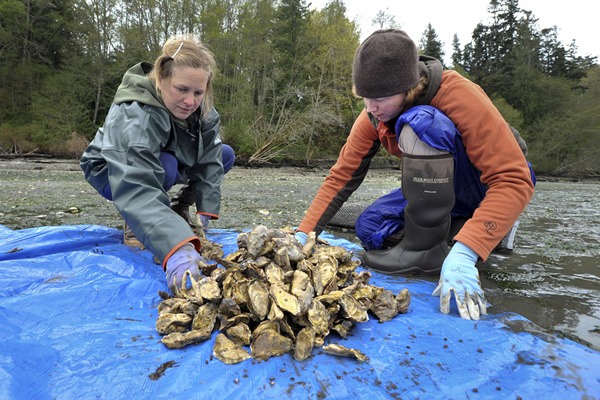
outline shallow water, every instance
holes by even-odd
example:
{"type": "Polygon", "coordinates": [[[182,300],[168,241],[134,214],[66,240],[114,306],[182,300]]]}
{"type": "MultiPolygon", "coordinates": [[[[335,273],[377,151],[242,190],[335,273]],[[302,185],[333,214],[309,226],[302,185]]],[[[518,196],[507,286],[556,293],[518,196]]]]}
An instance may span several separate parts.
{"type": "MultiPolygon", "coordinates": [[[[600,181],[540,180],[532,201],[523,214],[516,238],[516,247],[511,255],[493,254],[480,269],[483,288],[490,303],[489,313],[513,312],[524,316],[545,330],[579,341],[600,350],[600,203],[596,200],[600,192],[600,181]]],[[[112,204],[103,199],[84,181],[76,161],[57,161],[0,161],[0,223],[12,229],[67,224],[96,224],[121,228],[122,221],[112,204]],[[76,211],[70,212],[72,206],[76,211]]],[[[328,171],[320,169],[274,168],[249,169],[236,167],[227,175],[222,189],[223,197],[220,220],[211,222],[211,227],[222,228],[247,229],[257,224],[278,227],[297,225],[328,171]]],[[[392,169],[375,169],[370,172],[360,189],[352,195],[350,201],[359,202],[371,201],[398,186],[400,180],[399,171],[392,169]]],[[[357,241],[351,232],[332,231],[338,235],[357,241]]]]}
{"type": "Polygon", "coordinates": [[[533,199],[523,214],[517,235],[516,248],[510,256],[492,255],[482,270],[482,279],[488,300],[494,305],[489,312],[514,311],[550,330],[587,342],[595,348],[600,350],[600,204],[597,200],[600,189],[599,182],[579,181],[543,181],[538,183],[533,199]]]}

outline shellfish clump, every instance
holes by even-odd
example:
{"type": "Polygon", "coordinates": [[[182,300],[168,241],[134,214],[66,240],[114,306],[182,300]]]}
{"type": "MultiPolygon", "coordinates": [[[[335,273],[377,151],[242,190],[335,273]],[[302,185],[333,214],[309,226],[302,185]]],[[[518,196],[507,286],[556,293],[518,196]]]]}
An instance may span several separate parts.
{"type": "Polygon", "coordinates": [[[226,364],[238,363],[249,358],[263,360],[290,352],[299,361],[307,359],[315,347],[321,347],[327,353],[356,358],[361,362],[369,359],[360,351],[333,344],[325,345],[325,338],[333,331],[345,339],[356,323],[367,322],[371,313],[381,322],[388,321],[400,313],[406,313],[410,303],[410,294],[406,288],[396,295],[389,290],[368,284],[371,276],[367,270],[355,271],[360,264],[347,249],[317,240],[313,231],[304,246],[295,239],[291,229],[269,229],[263,225],[259,225],[249,232],[243,232],[237,237],[238,250],[225,256],[220,246],[203,238],[203,256],[216,264],[200,266],[204,277],[197,281],[190,276],[191,287],[182,288],[174,298],[164,292],[159,293],[162,299],[158,307],[157,330],[163,336],[161,340],[168,348],[175,349],[208,340],[214,330],[219,330],[213,349],[213,355],[226,364]]]}

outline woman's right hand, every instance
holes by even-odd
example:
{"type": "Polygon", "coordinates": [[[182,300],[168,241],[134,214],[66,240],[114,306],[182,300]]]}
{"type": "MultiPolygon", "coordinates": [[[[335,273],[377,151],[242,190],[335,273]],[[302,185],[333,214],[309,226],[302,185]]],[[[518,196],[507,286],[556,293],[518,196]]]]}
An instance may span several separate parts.
{"type": "Polygon", "coordinates": [[[300,244],[304,246],[306,244],[308,236],[306,233],[299,231],[294,234],[295,239],[300,243],[300,244]]]}

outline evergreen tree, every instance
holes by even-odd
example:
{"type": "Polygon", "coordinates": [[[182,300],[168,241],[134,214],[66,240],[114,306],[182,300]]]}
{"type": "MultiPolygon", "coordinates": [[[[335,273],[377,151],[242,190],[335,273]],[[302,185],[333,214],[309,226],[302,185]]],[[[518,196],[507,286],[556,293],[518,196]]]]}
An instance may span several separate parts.
{"type": "Polygon", "coordinates": [[[457,34],[454,34],[452,44],[453,51],[451,59],[452,61],[452,68],[455,69],[461,68],[462,70],[463,64],[463,53],[460,47],[460,42],[457,34]]]}
{"type": "Polygon", "coordinates": [[[302,87],[302,83],[306,76],[306,64],[311,51],[311,45],[306,41],[307,35],[307,28],[309,13],[305,0],[281,0],[277,13],[273,44],[277,54],[276,63],[278,67],[277,76],[275,77],[279,93],[286,97],[286,103],[291,104],[296,102],[288,103],[293,95],[297,100],[301,97],[302,87]]]}
{"type": "MultiPolygon", "coordinates": [[[[315,157],[335,156],[363,105],[351,92],[351,69],[355,50],[359,44],[359,34],[356,24],[347,18],[343,0],[330,0],[322,10],[310,11],[304,0],[72,0],[40,1],[0,0],[0,151],[51,151],[57,154],[77,137],[91,138],[104,119],[125,70],[138,61],[153,61],[168,36],[184,33],[196,33],[214,52],[219,68],[215,81],[216,105],[221,115],[225,141],[234,146],[240,157],[249,157],[257,161],[290,157],[307,161],[315,157]]],[[[508,121],[517,126],[530,145],[530,158],[539,172],[600,173],[597,157],[598,139],[599,69],[596,57],[578,56],[576,43],[563,44],[558,40],[557,27],[539,29],[533,12],[519,9],[517,0],[490,0],[490,21],[474,27],[471,41],[462,48],[455,34],[453,40],[452,67],[483,87],[508,121]]],[[[443,59],[442,42],[429,24],[420,41],[421,52],[443,59]]],[[[381,10],[374,20],[377,28],[398,28],[393,16],[381,10]]]]}
{"type": "Polygon", "coordinates": [[[11,120],[26,123],[31,120],[31,106],[37,92],[46,78],[52,75],[53,71],[62,67],[66,56],[73,46],[71,29],[73,18],[70,0],[44,1],[33,1],[0,0],[0,54],[2,58],[0,65],[0,76],[5,78],[0,80],[0,120],[5,121],[11,120]]]}
{"type": "Polygon", "coordinates": [[[517,26],[518,0],[491,0],[489,10],[493,20],[489,27],[479,23],[473,34],[474,43],[470,75],[480,83],[488,93],[502,95],[506,93],[514,72],[514,58],[513,51],[517,41],[517,26]]]}
{"type": "Polygon", "coordinates": [[[430,23],[429,23],[426,29],[423,33],[420,42],[419,50],[421,54],[427,55],[435,58],[439,60],[444,64],[444,57],[445,53],[443,50],[443,46],[444,44],[440,41],[436,32],[430,23]]]}

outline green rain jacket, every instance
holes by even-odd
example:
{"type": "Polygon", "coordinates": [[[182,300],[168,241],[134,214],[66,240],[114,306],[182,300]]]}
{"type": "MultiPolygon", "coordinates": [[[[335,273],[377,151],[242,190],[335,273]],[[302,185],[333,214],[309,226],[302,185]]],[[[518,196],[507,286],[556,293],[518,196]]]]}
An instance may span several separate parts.
{"type": "Polygon", "coordinates": [[[224,174],[222,162],[222,142],[219,134],[220,118],[214,107],[203,120],[199,110],[185,121],[178,120],[167,110],[158,94],[154,85],[146,76],[153,69],[151,64],[143,62],[134,66],[125,73],[103,126],[99,129],[80,160],[85,178],[96,190],[101,191],[108,182],[111,188],[114,205],[137,237],[161,262],[164,267],[171,254],[183,244],[192,241],[198,250],[201,244],[186,221],[170,209],[170,198],[162,186],[165,172],[159,160],[160,151],[166,151],[175,156],[179,164],[178,169],[182,182],[188,181],[193,190],[197,211],[217,218],[220,210],[221,194],[220,188],[224,174]]]}

